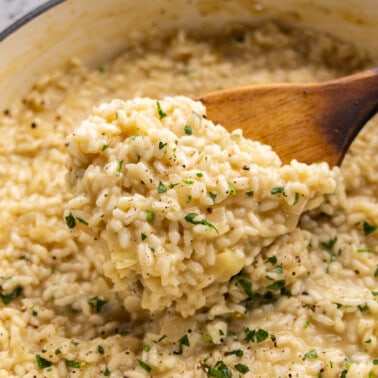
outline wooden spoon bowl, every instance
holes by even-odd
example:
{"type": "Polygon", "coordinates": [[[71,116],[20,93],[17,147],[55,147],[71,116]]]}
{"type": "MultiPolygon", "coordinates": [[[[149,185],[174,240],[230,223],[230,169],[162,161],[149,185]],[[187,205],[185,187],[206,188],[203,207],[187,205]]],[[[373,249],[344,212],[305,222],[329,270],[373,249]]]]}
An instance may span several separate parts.
{"type": "Polygon", "coordinates": [[[345,77],[340,79],[319,83],[279,84],[253,85],[220,90],[197,97],[207,107],[207,118],[214,122],[222,125],[229,130],[239,128],[243,129],[244,136],[272,146],[284,164],[294,159],[307,163],[326,161],[331,166],[340,165],[350,145],[360,130],[373,115],[378,111],[378,67],[368,71],[345,77]]]}

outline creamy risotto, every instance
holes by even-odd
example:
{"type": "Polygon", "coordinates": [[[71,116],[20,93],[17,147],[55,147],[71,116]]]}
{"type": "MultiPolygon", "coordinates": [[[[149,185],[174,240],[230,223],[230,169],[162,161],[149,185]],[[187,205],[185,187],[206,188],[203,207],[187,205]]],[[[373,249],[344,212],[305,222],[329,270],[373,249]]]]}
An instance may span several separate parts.
{"type": "Polygon", "coordinates": [[[271,148],[243,138],[241,130],[229,133],[206,118],[204,106],[187,98],[212,90],[239,84],[279,81],[322,81],[374,65],[365,53],[329,36],[268,23],[253,29],[228,31],[217,37],[186,36],[182,33],[127,51],[115,60],[93,71],[74,59],[65,72],[54,72],[40,79],[25,97],[5,109],[1,118],[0,318],[0,377],[227,377],[378,377],[378,205],[377,121],[373,119],[356,140],[341,167],[330,170],[325,163],[305,165],[295,161],[285,167],[271,148]]]}

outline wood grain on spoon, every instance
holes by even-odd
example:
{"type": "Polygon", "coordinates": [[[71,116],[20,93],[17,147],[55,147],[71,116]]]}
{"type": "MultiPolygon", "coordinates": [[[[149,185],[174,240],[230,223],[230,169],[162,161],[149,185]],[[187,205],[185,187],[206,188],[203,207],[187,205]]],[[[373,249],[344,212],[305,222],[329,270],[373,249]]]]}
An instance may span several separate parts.
{"type": "Polygon", "coordinates": [[[244,136],[272,146],[283,162],[287,163],[294,159],[307,163],[326,161],[330,166],[339,165],[351,143],[365,123],[378,111],[378,67],[368,71],[331,81],[320,83],[279,84],[255,85],[239,87],[216,91],[197,97],[207,107],[207,118],[214,122],[222,125],[229,130],[239,128],[243,129],[244,136]]]}

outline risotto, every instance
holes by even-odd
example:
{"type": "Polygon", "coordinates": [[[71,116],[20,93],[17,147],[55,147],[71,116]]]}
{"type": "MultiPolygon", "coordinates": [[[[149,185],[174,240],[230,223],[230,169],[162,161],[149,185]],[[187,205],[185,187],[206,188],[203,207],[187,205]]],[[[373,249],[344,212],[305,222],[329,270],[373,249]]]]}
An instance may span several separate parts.
{"type": "Polygon", "coordinates": [[[180,32],[167,39],[132,48],[113,61],[93,71],[74,59],[66,71],[53,72],[39,80],[27,95],[4,110],[0,120],[1,131],[0,306],[0,377],[221,377],[378,377],[378,203],[377,119],[373,119],[354,142],[341,168],[329,169],[325,163],[307,165],[294,161],[284,167],[272,149],[244,138],[240,129],[230,133],[206,119],[204,106],[187,98],[222,87],[251,83],[326,80],[374,65],[367,54],[346,43],[313,31],[290,29],[271,22],[255,28],[230,30],[216,37],[187,36],[180,32]]]}

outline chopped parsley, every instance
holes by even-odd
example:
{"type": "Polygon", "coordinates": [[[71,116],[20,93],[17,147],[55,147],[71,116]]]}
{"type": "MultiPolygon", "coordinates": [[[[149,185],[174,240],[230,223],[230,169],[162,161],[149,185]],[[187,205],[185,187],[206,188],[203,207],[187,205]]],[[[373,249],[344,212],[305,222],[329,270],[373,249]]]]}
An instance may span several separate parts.
{"type": "Polygon", "coordinates": [[[120,176],[122,168],[122,167],[124,160],[120,160],[122,161],[119,161],[117,170],[115,174],[116,176],[120,176]]]}
{"type": "Polygon", "coordinates": [[[299,193],[297,192],[296,191],[294,200],[293,205],[296,205],[298,203],[299,199],[299,193]]]}
{"type": "Polygon", "coordinates": [[[151,222],[153,221],[155,217],[155,213],[151,210],[147,210],[146,213],[146,220],[147,222],[151,222]]]}
{"type": "Polygon", "coordinates": [[[269,334],[266,330],[262,329],[249,329],[247,326],[244,330],[245,336],[244,341],[249,342],[255,342],[259,343],[269,338],[269,334]]]}
{"type": "Polygon", "coordinates": [[[274,268],[277,273],[279,274],[283,274],[283,270],[282,266],[277,266],[274,268]]]}
{"type": "Polygon", "coordinates": [[[147,235],[143,233],[141,233],[141,240],[144,241],[147,237],[147,235]]]}
{"type": "Polygon", "coordinates": [[[360,253],[372,253],[373,251],[369,248],[360,248],[362,249],[357,249],[357,252],[360,253]]]}
{"type": "Polygon", "coordinates": [[[210,192],[208,193],[209,197],[213,200],[214,203],[215,201],[215,200],[217,196],[218,195],[212,192],[210,192]]]}
{"type": "Polygon", "coordinates": [[[42,357],[38,354],[35,355],[37,363],[39,369],[43,369],[52,366],[52,362],[42,357]]]}
{"type": "Polygon", "coordinates": [[[102,151],[104,151],[109,148],[109,145],[108,144],[104,144],[102,147],[102,151]]]}
{"type": "Polygon", "coordinates": [[[377,230],[378,228],[378,226],[375,226],[371,224],[366,221],[364,221],[363,224],[363,231],[366,236],[371,234],[377,230]]]}
{"type": "Polygon", "coordinates": [[[285,192],[284,193],[285,188],[281,186],[282,187],[276,187],[271,190],[271,194],[273,195],[284,194],[285,192]]]}
{"type": "Polygon", "coordinates": [[[143,350],[147,352],[149,352],[151,348],[149,344],[145,343],[143,343],[143,350]]]}
{"type": "Polygon", "coordinates": [[[79,217],[75,218],[81,223],[88,226],[90,224],[84,219],[79,217]]]}
{"type": "Polygon", "coordinates": [[[308,321],[306,321],[303,326],[304,329],[305,327],[305,329],[309,327],[310,326],[310,322],[308,321]]]}
{"type": "Polygon", "coordinates": [[[267,261],[273,265],[274,267],[277,263],[277,258],[276,256],[272,256],[268,258],[267,261]]]}
{"type": "Polygon", "coordinates": [[[65,362],[67,367],[74,368],[79,368],[81,367],[81,363],[80,361],[70,360],[66,360],[65,362]]]}
{"type": "Polygon", "coordinates": [[[163,149],[163,148],[168,144],[161,141],[159,143],[159,150],[163,149]]]}
{"type": "Polygon", "coordinates": [[[152,368],[146,363],[143,361],[138,359],[137,361],[140,367],[146,371],[149,372],[151,372],[152,368]]]}
{"type": "Polygon", "coordinates": [[[205,175],[201,172],[197,172],[196,175],[198,177],[202,177],[205,175]]]}
{"type": "Polygon", "coordinates": [[[177,354],[182,354],[183,352],[183,347],[185,346],[189,347],[190,345],[189,339],[187,335],[184,335],[184,336],[180,338],[178,342],[179,342],[179,352],[178,350],[177,354]]]}
{"type": "Polygon", "coordinates": [[[366,303],[363,305],[359,305],[357,306],[358,308],[361,312],[365,312],[369,310],[369,308],[367,304],[366,303]]]}
{"type": "Polygon", "coordinates": [[[305,361],[307,359],[313,359],[318,357],[317,351],[314,349],[312,350],[311,350],[303,355],[302,360],[305,361]]]}
{"type": "Polygon", "coordinates": [[[228,183],[229,189],[229,190],[228,194],[232,196],[236,195],[236,191],[235,187],[232,183],[228,183]]]}
{"type": "Polygon", "coordinates": [[[72,213],[69,214],[69,215],[65,217],[66,225],[67,223],[68,228],[73,229],[76,225],[76,221],[72,213]]]}
{"type": "Polygon", "coordinates": [[[275,282],[267,286],[267,289],[272,290],[279,290],[285,287],[286,283],[285,279],[280,280],[276,281],[275,282]]]}
{"type": "Polygon", "coordinates": [[[98,297],[99,296],[96,296],[91,298],[87,301],[90,307],[97,313],[99,313],[104,305],[108,302],[107,301],[98,297]]]}
{"type": "Polygon", "coordinates": [[[240,277],[237,277],[237,285],[239,285],[241,286],[248,297],[248,299],[252,299],[253,298],[252,285],[251,281],[246,278],[242,276],[238,276],[240,277]]]}
{"type": "Polygon", "coordinates": [[[214,230],[218,233],[219,233],[216,227],[211,223],[204,219],[203,219],[196,221],[195,218],[196,218],[200,215],[196,213],[189,213],[184,217],[185,221],[194,225],[203,225],[213,229],[214,230]]]}
{"type": "Polygon", "coordinates": [[[202,364],[202,367],[209,377],[222,378],[232,378],[232,372],[223,361],[217,361],[213,368],[212,367],[206,364],[202,364]]]}
{"type": "Polygon", "coordinates": [[[13,291],[7,294],[0,292],[0,297],[4,305],[10,304],[9,303],[16,298],[21,295],[22,291],[23,290],[21,286],[17,286],[13,291]]]}
{"type": "Polygon", "coordinates": [[[206,334],[202,336],[202,339],[204,342],[211,343],[213,342],[213,339],[211,335],[207,334],[206,334]]]}
{"type": "Polygon", "coordinates": [[[168,336],[166,335],[162,335],[157,341],[157,342],[161,342],[163,340],[168,336]]]}
{"type": "Polygon", "coordinates": [[[374,277],[378,277],[378,269],[377,267],[374,273],[374,277]]]}
{"type": "Polygon", "coordinates": [[[192,196],[191,195],[187,195],[186,202],[186,203],[190,203],[192,199],[192,196]]]}
{"type": "Polygon", "coordinates": [[[234,355],[238,357],[243,357],[244,353],[243,350],[239,349],[235,349],[237,350],[233,350],[225,353],[226,356],[230,355],[234,355]]]}
{"type": "Polygon", "coordinates": [[[246,195],[250,197],[252,197],[254,195],[254,191],[248,191],[244,193],[246,194],[246,195]]]}
{"type": "Polygon", "coordinates": [[[165,185],[160,181],[159,182],[157,192],[159,193],[163,193],[167,192],[167,189],[165,185]]]}
{"type": "Polygon", "coordinates": [[[102,345],[98,345],[97,349],[98,353],[103,354],[105,353],[104,347],[102,345]]]}
{"type": "Polygon", "coordinates": [[[238,364],[234,365],[234,368],[239,372],[243,374],[247,373],[248,371],[249,373],[249,369],[248,366],[247,366],[243,364],[238,364]]]}
{"type": "Polygon", "coordinates": [[[372,291],[372,295],[374,296],[378,296],[378,291],[372,291]]]}
{"type": "Polygon", "coordinates": [[[334,237],[325,242],[322,242],[321,244],[323,248],[330,252],[332,251],[338,239],[337,236],[334,237]]]}
{"type": "Polygon", "coordinates": [[[374,359],[373,361],[373,365],[377,366],[378,364],[378,359],[374,359]]]}
{"type": "Polygon", "coordinates": [[[167,114],[162,110],[161,105],[159,101],[156,102],[158,112],[160,119],[161,120],[167,116],[167,114]]]}
{"type": "Polygon", "coordinates": [[[182,181],[183,183],[191,185],[194,184],[195,181],[194,180],[186,179],[182,179],[182,181]]]}
{"type": "Polygon", "coordinates": [[[56,355],[60,355],[62,353],[60,349],[58,347],[57,350],[56,348],[54,352],[55,354],[56,355]]]}
{"type": "Polygon", "coordinates": [[[108,368],[107,365],[106,367],[103,374],[105,376],[110,376],[111,372],[108,368]]]}
{"type": "Polygon", "coordinates": [[[38,316],[38,312],[37,311],[33,309],[32,312],[32,316],[38,316]]]}
{"type": "Polygon", "coordinates": [[[192,135],[193,133],[192,127],[189,125],[185,125],[184,130],[185,134],[188,135],[192,135]]]}

